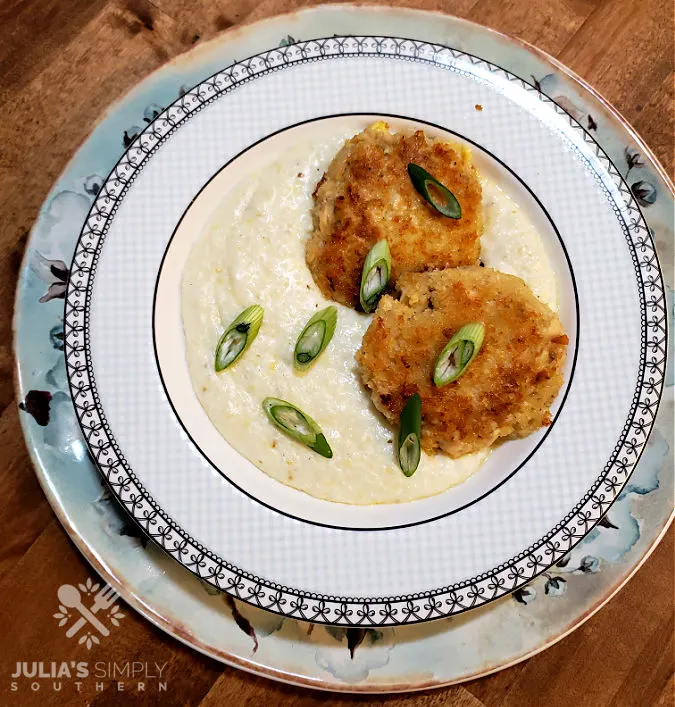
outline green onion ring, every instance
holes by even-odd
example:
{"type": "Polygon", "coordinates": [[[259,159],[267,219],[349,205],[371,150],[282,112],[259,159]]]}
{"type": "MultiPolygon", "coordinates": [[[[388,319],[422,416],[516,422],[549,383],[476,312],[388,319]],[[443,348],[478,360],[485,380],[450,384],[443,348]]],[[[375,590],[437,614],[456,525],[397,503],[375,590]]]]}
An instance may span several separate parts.
{"type": "Polygon", "coordinates": [[[325,437],[317,423],[305,413],[289,402],[274,397],[266,397],[262,403],[263,410],[271,422],[290,437],[300,442],[319,454],[327,458],[332,458],[333,453],[325,437]]]}
{"type": "Polygon", "coordinates": [[[360,301],[363,311],[367,313],[373,312],[376,308],[380,298],[388,283],[391,271],[391,255],[387,240],[380,240],[370,250],[364,262],[360,290],[360,301]]]}
{"type": "Polygon", "coordinates": [[[444,347],[437,359],[434,370],[433,380],[436,386],[441,387],[458,379],[477,355],[482,345],[484,338],[485,328],[481,322],[466,324],[456,332],[444,347]]]}
{"type": "Polygon", "coordinates": [[[462,215],[461,207],[457,199],[453,193],[423,168],[413,163],[408,163],[408,173],[412,183],[417,192],[437,211],[444,216],[454,219],[460,219],[462,215]],[[440,193],[440,199],[430,191],[430,187],[436,192],[440,193]]]}
{"type": "Polygon", "coordinates": [[[398,442],[398,456],[399,466],[406,477],[412,476],[418,467],[421,456],[421,398],[419,393],[415,393],[407,401],[401,413],[399,425],[398,442]]]}
{"type": "Polygon", "coordinates": [[[264,311],[260,305],[252,305],[243,311],[227,328],[220,338],[216,347],[215,358],[215,372],[222,372],[231,366],[240,358],[256,337],[262,323],[264,311]]]}
{"type": "Polygon", "coordinates": [[[298,337],[294,351],[294,367],[301,371],[307,370],[318,358],[328,345],[334,334],[337,322],[337,308],[331,305],[322,310],[315,313],[309,320],[298,337]]]}

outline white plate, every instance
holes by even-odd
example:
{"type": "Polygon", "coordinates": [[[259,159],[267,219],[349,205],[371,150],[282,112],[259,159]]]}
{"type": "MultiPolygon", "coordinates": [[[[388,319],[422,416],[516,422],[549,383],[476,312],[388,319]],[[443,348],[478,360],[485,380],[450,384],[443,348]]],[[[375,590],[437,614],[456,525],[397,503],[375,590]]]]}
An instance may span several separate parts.
{"type": "Polygon", "coordinates": [[[77,246],[66,299],[66,357],[73,401],[90,449],[113,491],[150,536],[195,574],[219,588],[272,611],[318,622],[371,625],[409,623],[454,614],[485,603],[521,586],[565,555],[598,521],[622,489],[646,442],[660,398],[665,366],[665,330],[663,285],[652,240],[635,200],[612,163],[583,127],[534,87],[495,66],[452,49],[403,39],[338,37],[279,48],[227,68],[183,96],[150,124],[131,146],[99,192],[77,246]],[[474,144],[480,168],[495,174],[538,224],[558,278],[563,322],[571,339],[565,386],[554,406],[555,421],[548,431],[501,447],[470,481],[431,499],[398,506],[350,507],[319,501],[277,484],[231,450],[215,431],[192,394],[184,360],[177,286],[182,258],[208,212],[213,186],[231,184],[231,162],[244,151],[264,161],[289,140],[314,129],[360,128],[382,114],[393,124],[412,119],[430,131],[448,131],[474,144]]]}

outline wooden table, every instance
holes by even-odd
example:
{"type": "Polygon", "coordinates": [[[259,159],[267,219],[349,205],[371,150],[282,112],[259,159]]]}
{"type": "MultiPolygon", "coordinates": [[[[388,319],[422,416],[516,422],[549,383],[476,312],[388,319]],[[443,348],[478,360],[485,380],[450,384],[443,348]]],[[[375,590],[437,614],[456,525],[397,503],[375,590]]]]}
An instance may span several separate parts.
{"type": "MultiPolygon", "coordinates": [[[[96,691],[94,680],[86,680],[79,695],[73,685],[60,692],[10,693],[10,676],[18,660],[82,660],[76,648],[67,648],[51,615],[56,587],[91,573],[55,518],[35,479],[20,431],[12,381],[11,314],[16,279],[29,230],[50,187],[105,108],[166,60],[234,25],[309,3],[278,0],[39,0],[0,0],[0,102],[4,115],[0,130],[0,503],[0,704],[154,704],[152,695],[96,691]],[[39,645],[21,630],[29,621],[41,621],[39,645]]],[[[363,698],[367,702],[392,705],[519,705],[673,705],[673,655],[674,533],[672,529],[653,556],[613,601],[572,635],[526,662],[479,681],[421,695],[363,698]]],[[[673,170],[673,5],[668,0],[527,0],[407,0],[401,4],[444,11],[463,16],[534,43],[567,64],[613,102],[650,145],[671,175],[673,170]]],[[[169,692],[162,695],[162,704],[300,705],[353,703],[358,697],[325,695],[277,684],[225,667],[184,647],[129,610],[123,629],[107,639],[104,649],[89,651],[88,660],[168,662],[169,692]]]]}

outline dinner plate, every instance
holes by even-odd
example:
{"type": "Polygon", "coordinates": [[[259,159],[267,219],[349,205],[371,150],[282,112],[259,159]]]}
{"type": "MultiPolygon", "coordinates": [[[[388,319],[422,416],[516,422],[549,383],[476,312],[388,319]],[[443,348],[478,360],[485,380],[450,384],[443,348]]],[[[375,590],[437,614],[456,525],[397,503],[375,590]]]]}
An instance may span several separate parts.
{"type": "MultiPolygon", "coordinates": [[[[660,535],[670,515],[672,480],[667,461],[670,423],[660,414],[662,432],[651,438],[637,474],[624,489],[609,519],[545,573],[545,577],[515,592],[515,597],[471,613],[464,622],[431,629],[398,629],[398,635],[376,630],[351,635],[332,628],[328,633],[296,632],[295,622],[279,619],[279,625],[239,603],[237,622],[228,622],[214,602],[220,591],[210,597],[149,548],[144,552],[131,541],[126,546],[116,541],[117,532],[132,532],[116,515],[107,496],[101,496],[73,422],[61,366],[45,349],[36,350],[31,341],[48,330],[55,349],[59,349],[63,335],[55,313],[65,288],[59,260],[69,261],[77,238],[72,220],[101,188],[101,169],[114,154],[109,148],[115,130],[127,137],[138,129],[128,127],[136,114],[150,121],[157,111],[156,101],[163,103],[188,77],[194,81],[241,55],[242,47],[260,52],[278,32],[283,46],[293,45],[295,34],[321,36],[329,25],[347,34],[376,27],[393,35],[412,24],[428,39],[447,42],[498,61],[520,75],[534,74],[539,87],[547,87],[558,103],[597,126],[592,133],[615,161],[625,160],[622,170],[637,168],[642,179],[629,181],[663,247],[670,243],[670,192],[644,147],[627,135],[608,110],[588,95],[578,96],[562,75],[545,73],[550,66],[506,41],[468,23],[416,13],[351,10],[347,12],[325,9],[263,24],[229,44],[222,42],[154,77],[102,124],[60,181],[46,204],[30,243],[27,262],[34,266],[21,275],[16,324],[22,406],[27,414],[24,422],[42,482],[57,512],[91,561],[128,594],[130,602],[165,627],[181,636],[203,650],[249,668],[307,684],[334,687],[345,682],[367,689],[406,689],[451,681],[503,666],[556,639],[607,598],[632,571],[660,535]],[[497,626],[506,627],[515,640],[498,639],[453,667],[437,665],[425,674],[422,668],[437,649],[465,643],[466,634],[498,636],[497,626]],[[48,424],[40,414],[39,393],[50,389],[51,413],[48,424]],[[286,643],[307,645],[307,653],[297,654],[290,668],[286,643]],[[404,675],[395,667],[400,657],[409,666],[419,665],[422,672],[404,675]],[[254,650],[261,646],[257,659],[250,661],[250,630],[256,636],[254,650]],[[351,663],[339,657],[347,641],[351,663]],[[50,283],[45,295],[37,273],[50,283]],[[216,638],[211,627],[217,619],[221,630],[216,638]],[[237,639],[237,633],[245,624],[250,628],[237,639]],[[109,147],[104,159],[101,144],[109,147]],[[574,601],[564,591],[569,585],[574,601]]],[[[366,625],[361,614],[352,614],[350,624],[366,625]]],[[[432,526],[435,520],[410,526],[432,526]]],[[[218,473],[217,479],[236,489],[218,473]]],[[[665,414],[673,415],[670,401],[665,414]]],[[[294,614],[303,617],[302,606],[294,614]]]]}
{"type": "MultiPolygon", "coordinates": [[[[520,588],[563,558],[599,521],[626,484],[646,444],[657,411],[665,377],[667,328],[665,290],[653,239],[634,192],[587,127],[531,83],[486,60],[452,46],[383,35],[337,35],[274,47],[228,66],[184,93],[150,122],[133,141],[100,188],[76,245],[65,298],[65,355],[72,399],[88,447],[110,488],[143,529],[180,563],[217,589],[281,615],[340,625],[397,625],[449,616],[480,606],[520,588]],[[557,279],[561,319],[570,340],[563,387],[552,408],[552,424],[542,432],[499,446],[471,479],[434,497],[403,504],[353,506],[320,500],[272,480],[230,446],[211,423],[192,392],[182,332],[180,284],[186,257],[218,203],[251,168],[262,170],[289,146],[362,129],[379,118],[395,129],[413,125],[472,145],[480,171],[489,173],[537,224],[557,279]]],[[[336,482],[350,450],[331,461],[336,482]]],[[[291,278],[278,295],[290,294],[296,284],[291,278]]]]}

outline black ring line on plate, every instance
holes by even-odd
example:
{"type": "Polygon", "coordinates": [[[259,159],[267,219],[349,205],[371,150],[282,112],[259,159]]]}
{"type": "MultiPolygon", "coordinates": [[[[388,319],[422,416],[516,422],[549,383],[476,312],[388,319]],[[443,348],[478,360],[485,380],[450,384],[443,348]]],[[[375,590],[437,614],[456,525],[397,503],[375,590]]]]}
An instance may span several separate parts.
{"type": "MultiPolygon", "coordinates": [[[[643,335],[641,343],[640,368],[634,400],[621,436],[609,460],[591,488],[556,527],[536,544],[531,546],[508,562],[478,577],[466,580],[453,586],[454,589],[471,586],[487,577],[491,577],[505,568],[511,567],[536,549],[541,548],[544,543],[573,517],[579,510],[595,493],[602,482],[607,480],[608,468],[614,464],[620,447],[624,445],[629,428],[635,418],[636,408],[639,392],[647,385],[642,380],[642,375],[647,364],[645,353],[647,342],[647,330],[649,324],[646,318],[646,303],[644,289],[644,279],[641,266],[638,262],[635,250],[636,246],[629,236],[629,229],[623,213],[616,206],[616,200],[613,198],[589,161],[584,155],[580,154],[580,158],[589,166],[613,207],[622,225],[625,237],[628,243],[638,280],[642,287],[639,292],[641,307],[641,315],[643,327],[643,335]]],[[[137,485],[145,500],[159,517],[171,528],[184,538],[183,542],[190,542],[206,556],[222,568],[236,573],[239,578],[254,582],[259,586],[275,588],[279,592],[286,592],[292,597],[347,601],[355,605],[359,605],[369,601],[379,603],[386,600],[380,598],[368,600],[362,597],[356,598],[332,597],[290,589],[269,581],[258,578],[243,570],[231,566],[202,546],[186,533],[169,518],[162,511],[147,494],[141,482],[129,468],[113,438],[109,441],[117,453],[118,458],[128,475],[130,480],[137,485]]],[[[478,61],[487,65],[490,71],[501,69],[510,81],[515,80],[532,90],[538,95],[542,101],[550,103],[558,114],[566,115],[572,127],[581,131],[584,141],[593,145],[597,156],[607,161],[608,165],[614,169],[615,175],[609,170],[610,176],[619,178],[618,188],[629,198],[622,197],[621,202],[638,213],[642,221],[636,228],[644,229],[648,232],[648,226],[640,207],[632,196],[630,191],[616,166],[592,136],[575,118],[539,89],[518,76],[496,65],[474,56],[478,61]]],[[[619,495],[620,490],[624,488],[631,474],[619,485],[618,489],[604,509],[600,506],[600,513],[597,519],[593,520],[589,517],[581,518],[586,530],[580,535],[574,535],[569,538],[569,545],[565,552],[571,551],[599,521],[607,512],[619,495]]],[[[131,509],[127,507],[128,503],[120,498],[111,481],[104,476],[105,480],[122,503],[125,510],[141,528],[142,532],[173,556],[173,552],[156,537],[142,526],[141,519],[136,517],[131,509]]],[[[528,574],[530,578],[524,578],[522,582],[516,584],[506,591],[495,594],[491,597],[472,603],[470,608],[476,605],[487,604],[516,589],[548,569],[546,564],[543,569],[531,568],[528,574]]],[[[294,605],[293,611],[282,611],[280,607],[278,611],[268,606],[264,608],[270,611],[282,615],[328,623],[323,615],[312,617],[304,616],[303,609],[294,605]]],[[[394,59],[404,59],[438,66],[438,63],[421,57],[403,57],[396,54],[385,54],[361,51],[357,56],[377,56],[394,59]]],[[[660,284],[663,290],[663,276],[656,251],[652,248],[653,254],[643,265],[656,266],[659,278],[654,280],[656,285],[660,284]]],[[[88,365],[87,361],[90,357],[89,341],[84,343],[85,363],[91,381],[90,385],[95,402],[97,397],[94,375],[88,365]]],[[[652,420],[656,416],[661,400],[661,393],[666,379],[662,376],[655,384],[651,383],[649,387],[658,388],[658,394],[653,406],[652,420]]],[[[79,247],[88,227],[89,220],[97,207],[98,197],[90,209],[76,246],[75,255],[79,253],[79,247]]],[[[88,437],[85,431],[86,427],[84,420],[78,415],[78,422],[91,455],[96,459],[92,446],[93,440],[88,437]]],[[[106,184],[123,161],[127,153],[134,148],[141,136],[129,147],[109,173],[106,179],[106,184]]],[[[413,595],[413,597],[430,597],[445,593],[449,588],[431,590],[413,595]]],[[[183,124],[184,118],[168,132],[152,150],[151,154],[177,129],[183,124]]],[[[77,394],[79,389],[71,377],[79,371],[72,373],[68,366],[67,373],[72,394],[77,394]]],[[[649,434],[647,434],[643,444],[633,463],[632,469],[638,464],[644,452],[649,434]]],[[[64,303],[64,322],[66,319],[67,309],[70,298],[71,280],[68,281],[68,289],[64,303]]],[[[428,620],[431,616],[419,617],[415,613],[415,620],[406,619],[403,623],[417,623],[428,620]]],[[[438,613],[439,617],[461,613],[465,610],[460,608],[438,613]]],[[[656,366],[665,368],[667,361],[667,352],[664,347],[664,358],[662,362],[652,362],[652,367],[656,366]]],[[[253,598],[243,596],[237,591],[235,595],[245,602],[257,605],[253,598]]],[[[346,620],[348,624],[370,624],[366,618],[361,618],[357,621],[346,620]]],[[[68,353],[72,345],[66,336],[64,357],[68,360],[68,353]]],[[[98,257],[95,256],[92,265],[84,270],[90,270],[93,277],[98,257]]],[[[103,428],[109,432],[103,411],[97,410],[103,422],[103,428]]],[[[659,324],[667,338],[668,328],[667,320],[659,324]]],[[[115,202],[120,202],[128,189],[128,185],[119,196],[115,197],[115,202]]],[[[88,325],[88,311],[83,311],[85,332],[88,325]]],[[[87,283],[85,291],[88,300],[92,287],[92,283],[87,283]]],[[[324,41],[314,39],[303,44],[318,43],[324,41]]],[[[205,579],[188,566],[187,569],[200,578],[205,579]]],[[[456,51],[442,45],[429,45],[429,46],[445,48],[451,51],[456,51]]],[[[207,105],[220,96],[216,95],[203,105],[207,105]]],[[[168,108],[153,121],[162,119],[168,108]]],[[[112,212],[107,218],[113,217],[117,207],[113,206],[112,212]]],[[[264,56],[271,52],[267,51],[255,56],[264,56]]],[[[105,239],[106,227],[100,236],[105,239]]],[[[363,37],[357,39],[377,39],[372,37],[363,37]]],[[[394,597],[397,601],[406,597],[394,597]]],[[[266,70],[258,75],[263,75],[270,70],[266,70]]],[[[79,302],[75,301],[75,307],[80,306],[79,302]]],[[[612,489],[618,484],[612,482],[612,489]]],[[[211,76],[216,76],[222,72],[217,72],[211,76]]],[[[134,176],[130,180],[127,184],[133,182],[134,176]]],[[[230,88],[235,88],[239,81],[230,88]]],[[[416,45],[415,40],[404,40],[411,41],[416,45]]],[[[426,44],[424,41],[418,44],[426,44]]],[[[81,392],[87,392],[84,388],[81,392]]]]}
{"type": "Polygon", "coordinates": [[[572,385],[577,362],[580,334],[580,311],[576,281],[571,261],[563,240],[552,218],[537,196],[524,180],[498,157],[478,143],[457,132],[435,123],[417,118],[387,113],[349,112],[351,113],[330,114],[298,122],[275,131],[261,138],[245,148],[229,160],[215,173],[207,181],[189,203],[177,223],[167,244],[158,270],[153,297],[152,318],[153,346],[157,370],[168,402],[176,418],[191,442],[204,459],[225,479],[247,497],[272,511],[301,522],[333,529],[353,531],[385,531],[415,526],[435,521],[459,512],[479,502],[502,486],[527,464],[541,446],[552,430],[563,408],[572,385]],[[268,140],[286,131],[308,124],[330,119],[361,116],[375,118],[388,118],[410,121],[435,128],[454,136],[472,145],[488,155],[510,173],[530,194],[546,217],[554,231],[563,250],[573,286],[577,332],[570,376],[555,417],[535,447],[521,463],[503,479],[477,498],[453,510],[414,522],[388,526],[368,527],[343,526],[309,520],[279,509],[251,494],[232,480],[225,471],[215,464],[197,443],[184,423],[170,395],[160,366],[155,327],[155,314],[157,306],[157,293],[164,264],[174,238],[183,220],[198,199],[211,182],[231,164],[249,151],[268,140]]]}

